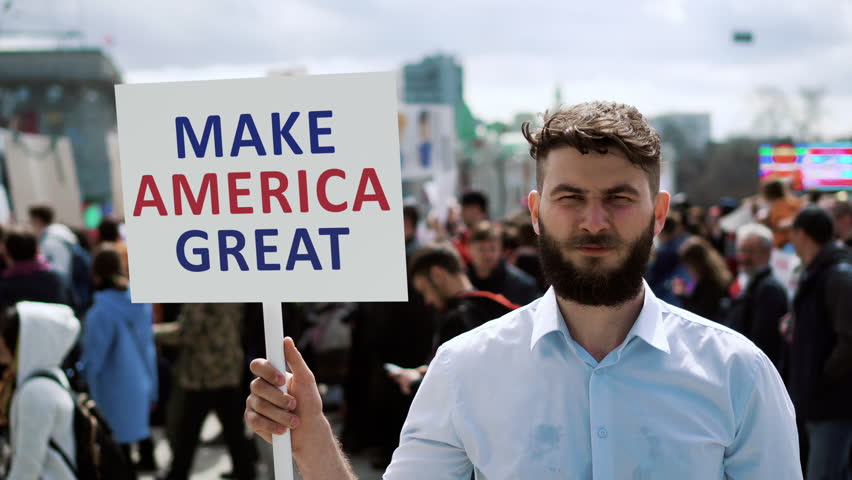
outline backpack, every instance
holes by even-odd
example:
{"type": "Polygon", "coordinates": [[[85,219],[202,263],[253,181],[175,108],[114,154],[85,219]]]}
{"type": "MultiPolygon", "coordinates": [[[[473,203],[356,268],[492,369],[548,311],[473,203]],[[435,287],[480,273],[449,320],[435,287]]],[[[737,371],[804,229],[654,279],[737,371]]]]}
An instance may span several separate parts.
{"type": "Polygon", "coordinates": [[[48,446],[59,454],[78,480],[137,480],[135,469],[116,441],[111,430],[92,399],[86,393],[77,393],[66,388],[64,384],[54,372],[46,370],[39,370],[26,379],[47,378],[57,383],[71,395],[75,406],[73,421],[73,427],[76,446],[76,459],[74,463],[52,438],[48,446]]]}
{"type": "Polygon", "coordinates": [[[71,260],[70,279],[76,313],[81,314],[86,311],[91,304],[92,293],[91,274],[92,259],[90,254],[80,245],[75,243],[66,242],[71,254],[71,260]]]}

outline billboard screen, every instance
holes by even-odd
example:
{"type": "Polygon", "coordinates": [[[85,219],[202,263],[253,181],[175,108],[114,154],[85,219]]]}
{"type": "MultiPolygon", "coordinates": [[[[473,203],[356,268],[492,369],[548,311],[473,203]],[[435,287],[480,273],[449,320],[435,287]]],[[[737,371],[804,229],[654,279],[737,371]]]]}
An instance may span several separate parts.
{"type": "Polygon", "coordinates": [[[761,182],[777,178],[789,178],[791,189],[798,191],[827,191],[852,190],[852,142],[831,142],[829,143],[801,143],[793,144],[761,145],[759,151],[759,165],[761,182]]]}

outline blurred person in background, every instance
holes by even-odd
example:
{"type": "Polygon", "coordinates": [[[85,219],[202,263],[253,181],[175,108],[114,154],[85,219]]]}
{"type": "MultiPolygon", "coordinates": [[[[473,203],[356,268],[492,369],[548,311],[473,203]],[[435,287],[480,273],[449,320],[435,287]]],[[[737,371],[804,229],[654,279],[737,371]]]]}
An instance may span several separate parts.
{"type": "Polygon", "coordinates": [[[503,295],[513,303],[520,305],[524,305],[540,297],[541,293],[538,289],[535,279],[513,265],[508,263],[503,259],[502,238],[498,225],[489,221],[482,221],[474,226],[471,230],[468,242],[468,250],[471,258],[471,262],[467,270],[467,276],[477,290],[487,291],[503,295]]]}
{"type": "Polygon", "coordinates": [[[98,226],[98,239],[97,250],[108,248],[117,252],[121,261],[122,271],[127,276],[129,272],[128,265],[128,257],[127,246],[120,233],[120,226],[118,222],[109,218],[104,218],[98,226]]]}
{"type": "Polygon", "coordinates": [[[140,471],[156,471],[156,466],[150,429],[150,413],[158,398],[158,374],[152,324],[152,313],[150,304],[132,303],[128,287],[129,283],[118,251],[103,247],[96,255],[93,262],[93,280],[96,290],[93,304],[87,315],[83,333],[83,371],[92,397],[99,407],[127,458],[132,458],[131,449],[133,444],[140,442],[140,460],[136,468],[140,471]]]}
{"type": "Polygon", "coordinates": [[[62,360],[70,350],[80,332],[80,324],[71,309],[64,305],[29,302],[22,302],[0,308],[0,423],[8,421],[12,451],[11,466],[6,476],[6,480],[76,480],[72,467],[65,459],[73,462],[76,452],[73,422],[75,409],[74,401],[68,390],[69,384],[60,366],[62,360]],[[42,371],[47,371],[60,382],[44,377],[29,378],[42,371]]]}
{"type": "Polygon", "coordinates": [[[39,240],[39,250],[46,259],[67,281],[71,289],[73,305],[76,314],[82,316],[90,304],[92,291],[90,274],[91,264],[91,254],[79,244],[77,235],[68,227],[55,221],[55,214],[53,208],[48,205],[34,206],[29,209],[30,224],[39,240]]]}
{"type": "Polygon", "coordinates": [[[71,288],[66,277],[56,271],[40,257],[37,236],[32,232],[22,228],[11,229],[6,233],[3,245],[3,256],[8,267],[3,273],[0,279],[0,305],[11,305],[24,300],[64,304],[70,306],[74,304],[71,288]]]}
{"type": "Polygon", "coordinates": [[[764,184],[762,191],[763,197],[768,205],[768,209],[766,213],[765,224],[773,231],[773,244],[774,248],[783,249],[790,241],[790,230],[794,219],[803,206],[802,200],[791,195],[788,190],[787,185],[783,180],[772,180],[764,184]]]}
{"type": "Polygon", "coordinates": [[[657,238],[656,254],[647,271],[645,277],[650,287],[661,300],[676,306],[681,304],[679,296],[673,290],[675,284],[687,278],[688,274],[681,262],[679,254],[679,250],[683,244],[691,235],[685,230],[680,220],[676,214],[669,214],[661,231],[657,238]]]}
{"type": "Polygon", "coordinates": [[[403,207],[404,233],[406,255],[407,257],[413,254],[420,244],[417,237],[417,229],[420,218],[420,212],[416,205],[406,205],[403,207]]]}
{"type": "Polygon", "coordinates": [[[731,309],[726,316],[725,325],[741,333],[754,342],[780,370],[783,343],[779,329],[779,322],[789,311],[789,301],[786,290],[773,274],[770,265],[773,237],[772,232],[764,225],[754,223],[744,225],[737,230],[737,242],[738,262],[741,273],[745,273],[747,281],[744,292],[734,300],[731,309]]]}
{"type": "MultiPolygon", "coordinates": [[[[434,338],[431,358],[440,345],[457,336],[478,327],[486,322],[500,317],[518,307],[502,295],[491,292],[475,290],[466,274],[457,253],[449,245],[439,244],[430,244],[420,248],[411,259],[409,263],[409,275],[413,286],[423,297],[426,303],[440,313],[437,330],[434,338]]],[[[416,368],[408,368],[388,373],[398,383],[402,392],[408,396],[416,391],[428,367],[422,364],[416,368]]]]}
{"type": "Polygon", "coordinates": [[[837,201],[832,208],[832,213],[834,224],[834,232],[838,239],[848,248],[852,248],[852,202],[848,201],[837,201]]]}
{"type": "Polygon", "coordinates": [[[40,251],[51,265],[61,274],[66,276],[70,280],[72,265],[72,256],[71,245],[77,243],[77,239],[71,229],[64,225],[54,222],[55,214],[52,206],[40,205],[29,208],[29,217],[30,225],[38,239],[40,251]]]}
{"type": "MultiPolygon", "coordinates": [[[[489,220],[488,205],[488,197],[482,192],[473,190],[462,194],[459,201],[460,205],[460,216],[464,229],[453,237],[453,242],[461,257],[465,265],[469,265],[472,259],[469,253],[468,245],[472,229],[481,221],[489,220]]],[[[448,222],[451,222],[452,215],[448,218],[448,222]]]]}
{"type": "Polygon", "coordinates": [[[546,291],[548,287],[543,274],[539,258],[538,237],[530,221],[528,215],[525,222],[519,222],[517,226],[518,246],[510,255],[507,261],[535,279],[537,287],[540,292],[546,291]]]}
{"type": "Polygon", "coordinates": [[[839,478],[843,468],[847,467],[852,453],[852,252],[834,243],[832,218],[828,212],[816,206],[808,206],[799,213],[792,224],[791,241],[804,267],[793,302],[793,318],[788,387],[798,419],[805,425],[808,441],[807,479],[839,478]]]}
{"type": "Polygon", "coordinates": [[[679,252],[681,261],[689,274],[693,283],[690,287],[681,278],[674,283],[674,293],[680,297],[682,308],[708,319],[721,322],[727,306],[724,301],[728,299],[728,289],[733,281],[732,276],[723,258],[703,237],[693,236],[682,245],[679,252]]]}
{"type": "Polygon", "coordinates": [[[240,389],[244,367],[244,358],[241,334],[241,324],[245,310],[244,304],[224,303],[184,303],[177,322],[155,324],[155,338],[158,343],[180,347],[177,361],[173,371],[175,380],[172,402],[167,417],[172,432],[170,440],[173,456],[167,480],[187,480],[191,471],[203,423],[213,409],[222,423],[223,433],[232,464],[234,477],[240,480],[254,480],[255,474],[249,442],[244,434],[242,418],[243,400],[240,389]]]}

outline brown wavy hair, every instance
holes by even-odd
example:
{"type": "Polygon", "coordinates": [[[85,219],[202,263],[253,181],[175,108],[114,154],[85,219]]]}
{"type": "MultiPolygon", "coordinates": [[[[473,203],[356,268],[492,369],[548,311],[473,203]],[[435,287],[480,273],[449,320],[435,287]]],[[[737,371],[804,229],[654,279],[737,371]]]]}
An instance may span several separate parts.
{"type": "Polygon", "coordinates": [[[565,146],[573,147],[585,155],[592,151],[603,154],[608,153],[610,148],[614,148],[624,153],[631,163],[640,167],[647,173],[652,194],[659,192],[660,174],[660,136],[634,106],[611,102],[596,101],[575,105],[552,112],[548,111],[543,116],[543,128],[532,130],[529,120],[522,125],[522,131],[530,146],[530,154],[536,161],[536,173],[538,189],[542,188],[544,172],[542,163],[552,149],[565,146]]]}
{"type": "Polygon", "coordinates": [[[733,281],[733,277],[723,257],[704,238],[697,236],[691,236],[681,247],[679,253],[680,259],[685,265],[689,265],[694,268],[702,279],[707,279],[713,281],[719,286],[723,288],[728,288],[733,281]]]}

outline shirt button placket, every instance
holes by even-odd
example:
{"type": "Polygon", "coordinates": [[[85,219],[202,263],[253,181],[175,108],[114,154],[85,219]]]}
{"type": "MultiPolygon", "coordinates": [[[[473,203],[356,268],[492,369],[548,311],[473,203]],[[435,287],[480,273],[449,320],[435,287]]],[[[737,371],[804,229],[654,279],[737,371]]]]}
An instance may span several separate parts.
{"type": "Polygon", "coordinates": [[[613,473],[612,469],[614,460],[613,455],[613,446],[608,439],[609,435],[607,427],[610,422],[611,397],[606,379],[605,371],[599,367],[594,369],[589,381],[589,402],[590,422],[592,442],[592,460],[593,478],[611,478],[613,473]]]}

